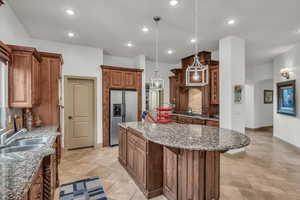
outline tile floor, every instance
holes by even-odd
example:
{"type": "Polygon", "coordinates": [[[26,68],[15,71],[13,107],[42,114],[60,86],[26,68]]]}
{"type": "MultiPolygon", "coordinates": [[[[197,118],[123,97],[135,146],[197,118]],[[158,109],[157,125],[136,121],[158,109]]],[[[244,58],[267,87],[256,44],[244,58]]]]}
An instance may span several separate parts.
{"type": "MultiPolygon", "coordinates": [[[[247,149],[245,154],[235,155],[234,156],[226,154],[221,156],[221,200],[300,200],[300,151],[292,146],[272,137],[271,131],[246,131],[252,140],[251,144],[247,149]]],[[[144,196],[124,169],[122,168],[117,159],[118,153],[118,147],[112,148],[85,149],[72,151],[64,151],[62,161],[60,167],[60,182],[64,183],[92,176],[100,176],[107,195],[110,200],[145,200],[144,196]]],[[[152,200],[166,200],[163,195],[152,200]]]]}

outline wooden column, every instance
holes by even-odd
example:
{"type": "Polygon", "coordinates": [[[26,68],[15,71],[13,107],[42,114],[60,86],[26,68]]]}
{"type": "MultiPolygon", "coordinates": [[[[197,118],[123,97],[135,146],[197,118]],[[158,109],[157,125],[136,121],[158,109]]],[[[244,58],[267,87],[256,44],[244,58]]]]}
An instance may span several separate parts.
{"type": "Polygon", "coordinates": [[[138,104],[137,107],[137,119],[141,121],[142,105],[142,91],[143,87],[142,82],[142,74],[143,70],[141,69],[127,68],[119,67],[107,66],[101,65],[102,73],[102,99],[103,109],[102,114],[103,120],[103,146],[105,147],[109,146],[109,137],[110,115],[110,89],[123,89],[136,90],[138,95],[137,100],[138,104]]]}
{"type": "Polygon", "coordinates": [[[218,200],[220,195],[220,152],[193,151],[185,150],[179,150],[175,151],[169,148],[164,147],[164,191],[164,195],[170,200],[218,200]]]}

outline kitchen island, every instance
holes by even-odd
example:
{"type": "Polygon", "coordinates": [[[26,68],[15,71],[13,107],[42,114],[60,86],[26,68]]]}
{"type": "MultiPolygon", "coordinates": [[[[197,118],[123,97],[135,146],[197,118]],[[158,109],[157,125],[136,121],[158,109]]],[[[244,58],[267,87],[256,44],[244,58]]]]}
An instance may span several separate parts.
{"type": "Polygon", "coordinates": [[[200,125],[169,123],[171,124],[157,124],[145,122],[120,123],[119,140],[119,161],[127,170],[148,199],[163,193],[169,200],[215,200],[219,199],[220,193],[220,154],[229,150],[241,148],[250,144],[250,139],[246,136],[235,131],[213,127],[200,125]]]}

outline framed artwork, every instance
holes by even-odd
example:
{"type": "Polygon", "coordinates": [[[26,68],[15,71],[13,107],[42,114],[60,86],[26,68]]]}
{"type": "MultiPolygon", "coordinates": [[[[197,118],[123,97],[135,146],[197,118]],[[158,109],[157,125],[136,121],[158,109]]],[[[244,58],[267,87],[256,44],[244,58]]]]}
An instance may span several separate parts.
{"type": "Polygon", "coordinates": [[[296,81],[294,80],[290,81],[289,81],[277,83],[277,98],[278,102],[277,109],[277,113],[294,116],[296,116],[296,84],[295,86],[296,81]]]}
{"type": "Polygon", "coordinates": [[[273,102],[273,90],[264,90],[264,104],[272,104],[273,102]]]}
{"type": "Polygon", "coordinates": [[[234,103],[238,103],[237,104],[241,103],[242,99],[242,86],[240,85],[235,85],[234,88],[234,103]]]}

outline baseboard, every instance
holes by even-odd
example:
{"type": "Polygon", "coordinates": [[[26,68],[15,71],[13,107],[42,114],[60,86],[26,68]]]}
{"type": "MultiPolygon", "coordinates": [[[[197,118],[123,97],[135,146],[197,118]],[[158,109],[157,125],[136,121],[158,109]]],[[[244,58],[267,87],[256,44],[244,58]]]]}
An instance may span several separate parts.
{"type": "Polygon", "coordinates": [[[246,130],[255,131],[263,131],[273,128],[273,126],[262,126],[264,127],[252,128],[245,128],[246,130]]]}
{"type": "Polygon", "coordinates": [[[276,136],[273,136],[274,139],[279,141],[285,144],[286,145],[290,146],[290,147],[294,149],[292,150],[294,150],[299,153],[300,153],[300,147],[297,146],[282,139],[276,136]]]}

